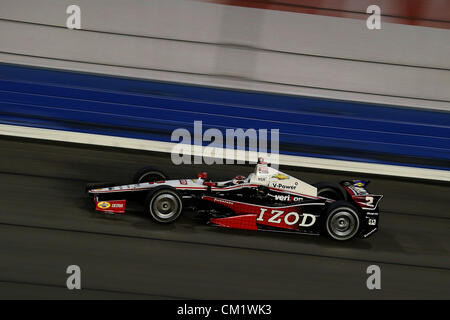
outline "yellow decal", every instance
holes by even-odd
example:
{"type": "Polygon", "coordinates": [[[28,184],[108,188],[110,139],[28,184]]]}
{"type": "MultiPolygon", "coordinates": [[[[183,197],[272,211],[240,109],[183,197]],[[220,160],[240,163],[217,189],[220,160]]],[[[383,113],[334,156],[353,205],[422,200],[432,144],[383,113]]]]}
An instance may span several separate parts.
{"type": "Polygon", "coordinates": [[[273,178],[277,178],[278,180],[282,180],[289,179],[289,176],[287,176],[283,174],[279,173],[281,174],[278,174],[271,177],[273,178]]]}
{"type": "Polygon", "coordinates": [[[112,205],[108,202],[104,201],[97,203],[97,207],[101,209],[107,209],[112,205]]]}

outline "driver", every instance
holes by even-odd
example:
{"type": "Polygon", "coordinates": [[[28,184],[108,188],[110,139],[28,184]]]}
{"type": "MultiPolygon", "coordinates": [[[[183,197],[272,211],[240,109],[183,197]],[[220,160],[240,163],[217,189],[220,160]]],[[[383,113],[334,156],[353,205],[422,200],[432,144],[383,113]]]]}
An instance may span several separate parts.
{"type": "Polygon", "coordinates": [[[232,183],[235,184],[241,184],[245,182],[246,178],[245,176],[239,175],[237,176],[236,176],[232,179],[232,183]]]}
{"type": "Polygon", "coordinates": [[[219,182],[216,183],[217,186],[222,187],[228,187],[232,186],[246,182],[247,177],[241,175],[237,175],[239,176],[236,176],[232,179],[227,181],[219,182]]]}

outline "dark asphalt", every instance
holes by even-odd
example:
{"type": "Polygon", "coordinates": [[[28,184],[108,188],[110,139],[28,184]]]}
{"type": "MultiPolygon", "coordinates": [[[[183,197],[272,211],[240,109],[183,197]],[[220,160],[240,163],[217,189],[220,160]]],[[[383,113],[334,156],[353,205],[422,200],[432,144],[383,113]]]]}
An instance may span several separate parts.
{"type": "MultiPolygon", "coordinates": [[[[172,166],[169,155],[17,139],[1,137],[0,145],[0,298],[41,298],[170,299],[174,298],[215,299],[347,299],[450,299],[450,185],[398,180],[394,178],[371,177],[371,191],[386,195],[382,201],[381,230],[371,238],[343,243],[337,243],[322,237],[226,230],[200,225],[187,215],[173,225],[158,225],[138,211],[115,217],[98,215],[87,207],[82,189],[87,182],[106,181],[128,182],[138,168],[148,165],[158,166],[174,177],[188,177],[205,168],[214,179],[226,179],[238,174],[246,174],[253,169],[247,166],[172,166]],[[82,291],[69,291],[66,287],[66,267],[73,264],[79,265],[82,271],[82,291]],[[381,267],[381,290],[369,291],[366,286],[366,267],[374,263],[381,267]]],[[[336,181],[356,176],[286,169],[285,171],[311,183],[326,180],[336,181]]]]}

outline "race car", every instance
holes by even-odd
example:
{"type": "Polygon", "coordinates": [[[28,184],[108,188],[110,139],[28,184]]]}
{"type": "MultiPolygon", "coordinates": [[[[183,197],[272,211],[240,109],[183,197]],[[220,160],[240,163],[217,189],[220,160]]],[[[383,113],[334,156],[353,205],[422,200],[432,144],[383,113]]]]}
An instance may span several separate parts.
{"type": "Polygon", "coordinates": [[[262,159],[259,159],[254,171],[247,176],[237,176],[230,180],[217,182],[209,180],[206,172],[199,173],[196,180],[186,178],[169,180],[166,174],[152,167],[146,167],[135,174],[132,184],[120,185],[87,185],[87,193],[91,202],[100,213],[124,214],[128,201],[137,201],[143,203],[146,213],[157,223],[173,223],[179,218],[185,208],[194,210],[203,221],[210,225],[227,228],[310,234],[324,234],[335,240],[343,241],[358,237],[366,238],[376,232],[379,222],[379,202],[383,196],[369,193],[366,188],[368,181],[359,180],[343,181],[338,184],[322,182],[312,185],[282,172],[272,167],[262,159]]]}

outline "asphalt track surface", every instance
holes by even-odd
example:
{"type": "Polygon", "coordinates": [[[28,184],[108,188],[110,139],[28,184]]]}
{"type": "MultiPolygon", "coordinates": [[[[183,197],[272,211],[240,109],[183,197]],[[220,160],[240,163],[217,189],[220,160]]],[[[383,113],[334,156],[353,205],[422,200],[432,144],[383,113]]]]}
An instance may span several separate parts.
{"type": "MultiPolygon", "coordinates": [[[[0,299],[25,298],[54,299],[287,299],[450,299],[450,206],[449,185],[371,176],[370,191],[386,195],[382,201],[381,230],[371,238],[339,243],[320,237],[221,229],[200,224],[188,213],[173,225],[157,225],[137,209],[122,216],[104,216],[89,209],[83,194],[84,183],[100,181],[128,182],[135,170],[147,165],[155,165],[168,172],[171,177],[191,177],[205,168],[214,179],[227,179],[235,175],[249,173],[253,167],[236,165],[216,166],[173,166],[169,155],[0,137],[0,299]],[[66,267],[74,264],[81,267],[82,290],[69,291],[66,287],[66,267]],[[367,290],[367,267],[373,264],[381,266],[381,290],[367,290]]],[[[324,180],[337,181],[355,176],[328,172],[315,172],[286,168],[286,172],[311,183],[324,180]]]]}

